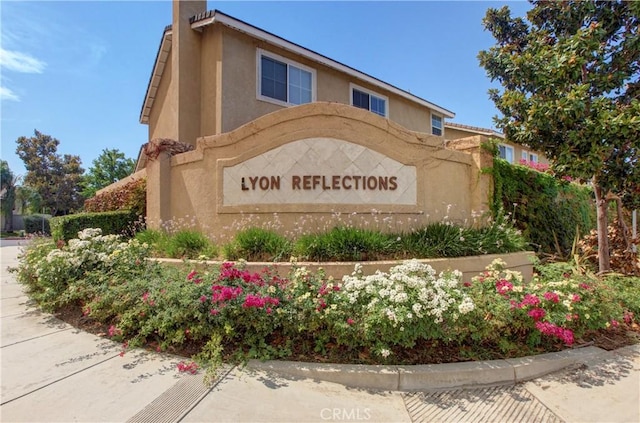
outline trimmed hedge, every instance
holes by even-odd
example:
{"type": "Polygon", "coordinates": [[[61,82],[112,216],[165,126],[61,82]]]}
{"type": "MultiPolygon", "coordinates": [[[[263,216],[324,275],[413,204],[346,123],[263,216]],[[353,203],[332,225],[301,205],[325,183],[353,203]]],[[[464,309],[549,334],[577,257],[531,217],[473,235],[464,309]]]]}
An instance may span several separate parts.
{"type": "Polygon", "coordinates": [[[27,234],[37,234],[51,235],[50,223],[49,221],[51,216],[39,214],[29,215],[23,216],[24,227],[27,234]]]}
{"type": "Polygon", "coordinates": [[[138,213],[128,210],[120,210],[116,211],[91,213],[84,213],[55,217],[51,219],[51,233],[55,241],[61,240],[68,241],[69,239],[76,238],[79,232],[88,228],[101,228],[103,235],[114,234],[130,234],[138,217],[138,213]]]}
{"type": "Polygon", "coordinates": [[[595,227],[595,206],[592,188],[557,179],[552,175],[534,170],[522,165],[514,165],[495,157],[492,172],[494,179],[494,191],[491,205],[493,214],[497,215],[501,210],[511,214],[516,228],[520,230],[531,245],[539,253],[555,254],[566,258],[570,255],[576,236],[582,237],[595,227]]]}
{"type": "Polygon", "coordinates": [[[130,210],[141,216],[146,216],[146,179],[142,178],[127,183],[120,187],[86,200],[84,206],[86,212],[103,212],[119,210],[130,210]]]}

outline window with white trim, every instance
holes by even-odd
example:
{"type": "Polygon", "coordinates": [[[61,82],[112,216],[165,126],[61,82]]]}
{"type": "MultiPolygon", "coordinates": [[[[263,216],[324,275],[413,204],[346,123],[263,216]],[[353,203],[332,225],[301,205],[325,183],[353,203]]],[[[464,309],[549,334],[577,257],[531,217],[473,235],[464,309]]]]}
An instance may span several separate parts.
{"type": "Polygon", "coordinates": [[[530,152],[524,149],[521,153],[521,159],[528,162],[533,163],[537,163],[538,161],[538,156],[536,153],[530,152]]]}
{"type": "Polygon", "coordinates": [[[262,50],[258,50],[258,98],[264,100],[277,103],[283,105],[298,105],[313,102],[315,98],[315,70],[282,57],[262,50]]]}
{"type": "Polygon", "coordinates": [[[388,117],[388,112],[387,105],[388,101],[387,97],[378,94],[352,84],[350,85],[351,91],[351,105],[356,107],[365,109],[384,117],[388,117]]]}
{"type": "Polygon", "coordinates": [[[443,120],[441,116],[433,114],[431,114],[431,123],[432,135],[441,136],[443,135],[443,120]]]}
{"type": "Polygon", "coordinates": [[[514,148],[511,146],[503,144],[499,144],[498,149],[499,147],[499,154],[500,158],[504,159],[510,163],[514,163],[514,148]]]}

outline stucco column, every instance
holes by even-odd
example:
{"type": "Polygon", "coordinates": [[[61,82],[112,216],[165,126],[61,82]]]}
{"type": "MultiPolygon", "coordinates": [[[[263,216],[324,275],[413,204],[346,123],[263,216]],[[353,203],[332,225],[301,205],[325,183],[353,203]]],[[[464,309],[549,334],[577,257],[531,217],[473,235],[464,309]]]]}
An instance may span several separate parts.
{"type": "Polygon", "coordinates": [[[146,197],[147,199],[147,226],[152,229],[160,229],[163,222],[168,222],[171,218],[171,154],[167,151],[161,151],[157,157],[148,161],[146,169],[147,173],[146,197]]]}
{"type": "Polygon", "coordinates": [[[472,210],[477,213],[485,212],[490,210],[490,199],[493,194],[493,176],[487,170],[493,168],[493,157],[490,152],[483,148],[483,144],[489,141],[487,137],[478,135],[471,137],[450,141],[448,144],[448,148],[470,154],[473,160],[474,165],[471,170],[469,184],[470,205],[472,210]]]}

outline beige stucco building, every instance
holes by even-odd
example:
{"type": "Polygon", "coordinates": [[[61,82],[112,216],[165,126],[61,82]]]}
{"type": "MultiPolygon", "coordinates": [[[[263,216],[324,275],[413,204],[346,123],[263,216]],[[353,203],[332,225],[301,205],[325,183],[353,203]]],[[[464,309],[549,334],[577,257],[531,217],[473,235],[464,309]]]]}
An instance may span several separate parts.
{"type": "Polygon", "coordinates": [[[549,160],[545,155],[537,151],[532,150],[526,147],[507,140],[503,134],[494,130],[485,128],[477,127],[450,122],[446,122],[444,126],[445,128],[445,140],[450,141],[472,136],[479,135],[498,140],[498,147],[500,157],[513,164],[521,163],[522,161],[545,165],[549,165],[549,160]]]}
{"type": "Polygon", "coordinates": [[[463,224],[487,209],[493,181],[483,169],[492,165],[492,157],[479,146],[492,134],[459,132],[445,122],[455,115],[449,110],[350,67],[218,11],[206,11],[206,1],[173,1],[173,23],[164,31],[148,85],[139,121],[148,125],[150,142],[141,151],[135,176],[147,178],[147,223],[158,228],[165,222],[186,219],[215,238],[231,235],[254,217],[285,233],[321,229],[341,222],[393,230],[407,230],[445,219],[463,224]],[[175,143],[166,140],[176,140],[186,148],[177,148],[175,143]]]}

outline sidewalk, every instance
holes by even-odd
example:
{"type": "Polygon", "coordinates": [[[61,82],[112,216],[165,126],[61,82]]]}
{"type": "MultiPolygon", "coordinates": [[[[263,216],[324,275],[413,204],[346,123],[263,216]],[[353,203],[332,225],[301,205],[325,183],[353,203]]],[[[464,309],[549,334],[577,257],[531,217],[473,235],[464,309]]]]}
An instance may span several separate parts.
{"type": "Polygon", "coordinates": [[[57,421],[102,422],[310,422],[343,421],[397,422],[518,421],[583,422],[640,422],[640,345],[608,353],[596,348],[529,359],[448,365],[394,367],[390,366],[325,366],[278,362],[252,363],[244,369],[225,367],[213,387],[204,386],[201,375],[182,374],[175,369],[181,358],[142,351],[129,351],[121,358],[119,345],[105,339],[80,331],[34,308],[6,267],[17,265],[17,241],[3,241],[0,250],[0,345],[1,373],[0,422],[53,422],[57,421]],[[570,368],[523,383],[513,381],[558,369],[572,363],[570,368]],[[478,383],[502,383],[507,385],[460,387],[478,383]]]}

